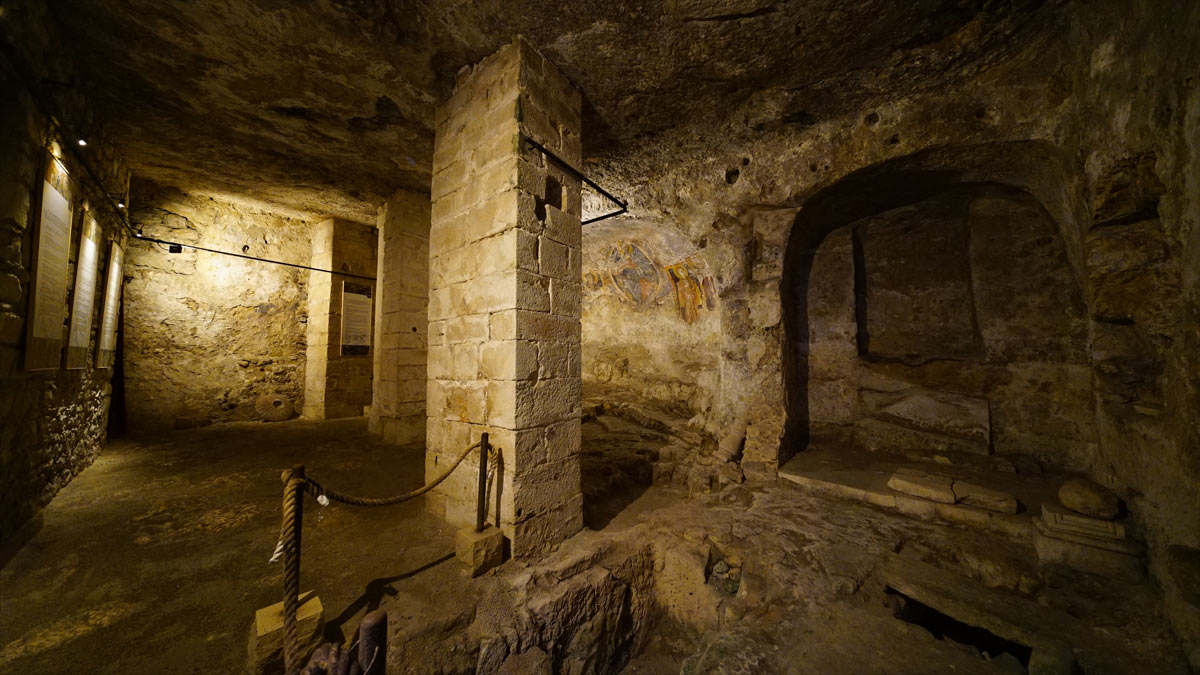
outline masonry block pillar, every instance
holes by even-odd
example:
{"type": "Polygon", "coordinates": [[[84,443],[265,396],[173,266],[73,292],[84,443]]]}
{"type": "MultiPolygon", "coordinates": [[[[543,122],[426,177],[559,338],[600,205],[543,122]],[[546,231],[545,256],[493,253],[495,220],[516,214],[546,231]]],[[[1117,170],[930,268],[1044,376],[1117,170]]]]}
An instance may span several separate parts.
{"type": "MultiPolygon", "coordinates": [[[[372,358],[370,346],[362,353],[346,353],[342,345],[343,285],[347,283],[368,289],[371,297],[375,296],[375,283],[371,280],[313,271],[310,275],[308,294],[308,321],[306,331],[306,356],[304,418],[325,419],[362,416],[372,397],[372,358]]],[[[310,267],[373,277],[376,271],[376,253],[377,237],[372,226],[336,219],[328,219],[314,226],[310,267]]]]}
{"type": "Polygon", "coordinates": [[[369,430],[392,444],[420,443],[425,440],[426,410],[425,406],[427,346],[430,203],[427,195],[398,190],[381,207],[377,224],[378,234],[374,376],[369,423],[369,430]]]}
{"type": "MultiPolygon", "coordinates": [[[[531,557],[546,551],[582,528],[582,498],[580,482],[580,317],[581,271],[580,182],[521,140],[524,134],[576,167],[580,161],[580,95],[557,68],[520,39],[460,75],[453,95],[438,112],[433,164],[430,263],[427,456],[426,479],[431,481],[486,430],[502,456],[501,473],[489,497],[489,522],[495,522],[498,503],[500,527],[511,540],[514,557],[531,557]]],[[[473,454],[453,476],[426,497],[427,508],[457,526],[475,522],[478,461],[473,454]]]]}

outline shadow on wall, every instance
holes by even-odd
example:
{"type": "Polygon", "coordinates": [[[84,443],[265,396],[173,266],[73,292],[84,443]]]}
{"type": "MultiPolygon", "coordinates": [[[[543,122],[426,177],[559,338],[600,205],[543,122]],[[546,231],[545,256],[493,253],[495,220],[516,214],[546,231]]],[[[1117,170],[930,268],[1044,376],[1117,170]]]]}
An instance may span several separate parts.
{"type": "Polygon", "coordinates": [[[1081,204],[1065,160],[1050,143],[1024,142],[933,149],[858,171],[813,196],[797,215],[786,250],[781,296],[786,339],[784,371],[788,420],[780,462],[815,442],[832,441],[901,452],[1029,452],[1057,464],[1087,468],[1094,454],[1086,314],[1082,298],[1078,241],[1081,204]]]}

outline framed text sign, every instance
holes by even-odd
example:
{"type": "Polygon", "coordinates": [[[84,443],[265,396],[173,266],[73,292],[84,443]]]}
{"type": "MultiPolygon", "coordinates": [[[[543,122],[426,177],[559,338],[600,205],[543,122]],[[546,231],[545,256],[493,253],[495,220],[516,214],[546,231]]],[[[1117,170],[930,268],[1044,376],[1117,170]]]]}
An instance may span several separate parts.
{"type": "Polygon", "coordinates": [[[85,213],[83,230],[76,267],[76,274],[68,339],[66,368],[71,369],[86,368],[89,352],[98,268],[98,257],[100,229],[95,219],[89,214],[85,213]]]}
{"type": "Polygon", "coordinates": [[[33,242],[32,286],[29,293],[25,366],[28,371],[56,369],[60,367],[66,311],[70,239],[72,226],[72,194],[69,175],[63,163],[47,151],[39,204],[36,215],[33,242]]]}
{"type": "Polygon", "coordinates": [[[341,310],[341,352],[342,356],[364,356],[369,354],[371,339],[371,328],[372,310],[371,289],[369,285],[359,284],[344,281],[341,310]]]}
{"type": "Polygon", "coordinates": [[[116,337],[118,314],[122,288],[122,281],[123,249],[115,240],[111,246],[111,252],[106,281],[96,366],[100,368],[110,368],[113,363],[113,357],[116,346],[116,337]]]}

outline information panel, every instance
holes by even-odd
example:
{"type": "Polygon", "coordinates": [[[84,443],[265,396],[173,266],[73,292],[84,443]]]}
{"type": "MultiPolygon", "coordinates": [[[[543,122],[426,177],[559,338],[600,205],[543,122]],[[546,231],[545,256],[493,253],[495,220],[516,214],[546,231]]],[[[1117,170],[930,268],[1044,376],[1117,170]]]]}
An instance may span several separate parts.
{"type": "Polygon", "coordinates": [[[121,296],[122,282],[123,249],[117,242],[113,242],[106,281],[102,319],[97,358],[97,368],[110,368],[113,363],[113,357],[116,345],[116,336],[119,304],[121,296]]]}
{"type": "Polygon", "coordinates": [[[64,165],[48,152],[34,239],[33,265],[27,325],[26,370],[46,370],[60,368],[67,298],[68,266],[72,217],[70,178],[64,165]]]}
{"type": "Polygon", "coordinates": [[[341,337],[341,355],[368,355],[371,339],[371,325],[372,311],[371,288],[367,285],[343,282],[341,337]]]}
{"type": "Polygon", "coordinates": [[[84,226],[77,263],[68,343],[66,368],[71,369],[86,368],[89,352],[98,268],[98,253],[100,229],[95,219],[89,214],[84,217],[84,226]]]}

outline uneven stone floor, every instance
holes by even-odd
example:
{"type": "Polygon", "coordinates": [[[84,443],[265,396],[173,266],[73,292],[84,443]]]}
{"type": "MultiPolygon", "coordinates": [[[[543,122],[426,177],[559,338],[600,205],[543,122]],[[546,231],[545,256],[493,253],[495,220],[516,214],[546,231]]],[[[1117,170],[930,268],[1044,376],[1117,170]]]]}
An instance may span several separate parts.
{"type": "MultiPolygon", "coordinates": [[[[742,673],[1020,673],[1010,657],[991,657],[894,617],[897,606],[886,587],[954,599],[954,617],[977,626],[1007,621],[1036,640],[1049,633],[1071,647],[1086,673],[1186,673],[1179,650],[1160,615],[1158,593],[1153,584],[1123,584],[1038,567],[1032,548],[998,535],[911,517],[813,492],[783,480],[764,486],[735,486],[688,501],[677,488],[645,485],[646,467],[668,435],[604,415],[584,426],[585,463],[606,480],[586,486],[590,527],[536,566],[511,563],[474,580],[465,579],[452,559],[453,531],[422,512],[420,502],[382,509],[307,506],[302,588],[315,588],[324,603],[330,639],[350,633],[367,609],[386,607],[392,624],[391,673],[473,673],[477,665],[506,663],[507,672],[742,673]],[[614,466],[636,472],[635,480],[613,480],[614,466]],[[559,667],[551,672],[541,649],[552,654],[559,667]]],[[[300,462],[328,486],[361,495],[396,494],[421,484],[422,450],[383,445],[367,434],[362,420],[224,425],[136,441],[116,442],[45,510],[45,527],[0,573],[0,673],[143,673],[240,672],[252,611],[279,600],[279,566],[267,564],[277,534],[281,468],[300,462]]]]}
{"type": "MultiPolygon", "coordinates": [[[[278,535],[282,469],[300,463],[329,486],[355,494],[383,496],[413,489],[423,483],[423,449],[389,447],[367,434],[363,419],[322,422],[236,423],[138,440],[116,440],[44,510],[45,527],[0,572],[0,673],[145,673],[238,672],[245,664],[248,627],[254,609],[280,601],[280,564],[267,564],[278,535]]],[[[309,502],[303,540],[302,587],[317,589],[332,629],[343,623],[350,633],[366,608],[377,606],[383,596],[402,592],[416,603],[434,601],[438,588],[461,579],[452,560],[454,533],[423,512],[419,500],[386,509],[320,508],[309,502]]]]}

